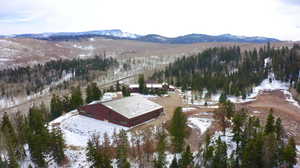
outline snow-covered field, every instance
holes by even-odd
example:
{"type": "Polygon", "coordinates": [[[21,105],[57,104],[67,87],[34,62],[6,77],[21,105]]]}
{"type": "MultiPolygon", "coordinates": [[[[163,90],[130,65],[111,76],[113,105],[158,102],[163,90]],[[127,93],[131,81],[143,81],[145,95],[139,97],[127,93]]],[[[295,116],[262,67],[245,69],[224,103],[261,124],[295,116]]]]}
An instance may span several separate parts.
{"type": "Polygon", "coordinates": [[[115,130],[117,134],[121,129],[126,130],[129,128],[125,127],[124,127],[104,121],[97,120],[89,117],[83,116],[78,114],[77,110],[74,110],[50,122],[50,125],[58,125],[61,129],[63,131],[65,140],[67,145],[82,147],[85,147],[89,139],[93,134],[100,135],[101,138],[106,132],[109,136],[112,136],[115,130]]]}
{"type": "Polygon", "coordinates": [[[114,132],[118,133],[121,130],[128,130],[128,128],[124,127],[104,121],[97,120],[86,116],[79,115],[77,110],[74,110],[50,122],[50,127],[55,126],[60,127],[63,133],[66,145],[68,146],[65,153],[68,158],[70,163],[69,167],[76,168],[89,167],[89,163],[86,160],[86,152],[85,148],[90,137],[94,134],[99,135],[102,140],[104,133],[108,133],[108,136],[113,136],[114,132]]]}
{"type": "Polygon", "coordinates": [[[195,129],[199,129],[201,132],[201,134],[205,133],[207,129],[211,126],[213,120],[212,119],[204,118],[193,117],[189,117],[188,120],[188,126],[195,129]]]}

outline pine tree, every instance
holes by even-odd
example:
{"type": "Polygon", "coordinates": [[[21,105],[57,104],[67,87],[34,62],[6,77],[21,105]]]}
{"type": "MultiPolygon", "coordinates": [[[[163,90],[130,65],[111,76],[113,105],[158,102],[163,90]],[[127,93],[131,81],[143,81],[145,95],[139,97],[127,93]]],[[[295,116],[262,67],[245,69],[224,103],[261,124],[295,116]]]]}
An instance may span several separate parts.
{"type": "Polygon", "coordinates": [[[224,106],[224,110],[226,117],[226,118],[230,120],[233,116],[235,111],[234,106],[234,104],[229,100],[225,101],[221,106],[224,106]]]}
{"type": "Polygon", "coordinates": [[[63,109],[64,111],[63,103],[58,96],[54,94],[51,99],[50,106],[51,119],[54,119],[62,115],[63,109]]]}
{"type": "Polygon", "coordinates": [[[65,159],[65,155],[64,151],[65,147],[65,143],[63,138],[63,134],[59,128],[53,128],[50,137],[51,135],[51,142],[50,140],[51,146],[51,148],[50,146],[52,152],[51,153],[54,159],[58,165],[61,165],[65,159]]]}
{"type": "Polygon", "coordinates": [[[119,81],[117,81],[116,86],[116,91],[121,91],[121,89],[119,81]]]}
{"type": "Polygon", "coordinates": [[[19,168],[20,167],[17,161],[17,159],[15,155],[13,154],[16,153],[10,150],[12,150],[11,148],[8,152],[8,158],[9,156],[8,164],[8,168],[19,168]]]}
{"type": "Polygon", "coordinates": [[[101,90],[100,90],[95,82],[94,82],[91,84],[92,98],[93,101],[98,100],[102,97],[102,93],[101,90]]]}
{"type": "Polygon", "coordinates": [[[282,123],[280,118],[277,118],[275,124],[274,128],[276,135],[276,139],[279,141],[283,138],[284,134],[284,130],[282,124],[280,123],[282,123]]]}
{"type": "Polygon", "coordinates": [[[142,74],[140,74],[138,79],[139,87],[139,92],[143,94],[147,94],[147,87],[144,79],[144,75],[142,74]]]}
{"type": "Polygon", "coordinates": [[[79,86],[75,88],[72,88],[71,93],[71,97],[70,101],[72,109],[76,109],[81,106],[83,105],[83,101],[80,87],[79,86]]]}
{"type": "Polygon", "coordinates": [[[213,154],[214,150],[214,146],[212,145],[211,144],[211,139],[209,135],[207,134],[206,133],[205,140],[205,144],[203,152],[201,156],[202,156],[202,162],[199,163],[201,164],[200,167],[210,168],[209,167],[211,166],[212,162],[213,154]]]}
{"type": "Polygon", "coordinates": [[[128,142],[127,133],[123,130],[122,129],[118,135],[117,152],[117,158],[116,156],[117,162],[117,167],[120,168],[125,168],[130,167],[130,163],[127,161],[128,153],[129,144],[128,142]]]}
{"type": "Polygon", "coordinates": [[[285,148],[284,151],[283,160],[284,158],[284,166],[288,168],[293,168],[295,164],[296,166],[297,160],[297,154],[296,149],[295,142],[294,138],[290,137],[292,138],[289,138],[288,143],[285,148]]]}
{"type": "Polygon", "coordinates": [[[8,164],[6,160],[2,160],[2,157],[0,157],[0,167],[3,168],[8,168],[8,164]]]}
{"type": "Polygon", "coordinates": [[[187,128],[187,119],[183,112],[181,107],[177,107],[175,110],[173,117],[172,117],[169,129],[169,131],[172,137],[172,143],[174,150],[175,153],[179,153],[182,152],[185,142],[184,140],[188,135],[189,134],[187,128]]]}
{"type": "Polygon", "coordinates": [[[242,165],[241,167],[246,168],[263,167],[263,161],[262,157],[263,155],[263,136],[264,135],[260,134],[255,137],[255,138],[248,140],[247,144],[245,145],[244,149],[240,149],[243,151],[243,156],[241,161],[242,165]]]}
{"type": "Polygon", "coordinates": [[[4,113],[2,120],[1,127],[1,132],[3,135],[5,147],[8,155],[8,166],[11,167],[16,168],[14,167],[19,167],[17,161],[17,160],[21,159],[22,155],[21,152],[25,150],[18,140],[17,134],[7,114],[8,113],[4,113]]]}
{"type": "Polygon", "coordinates": [[[73,110],[73,108],[71,102],[71,98],[67,96],[63,96],[62,102],[63,106],[64,111],[63,109],[64,112],[68,112],[72,110],[73,110]]]}
{"type": "Polygon", "coordinates": [[[227,119],[226,118],[226,109],[224,105],[221,105],[220,108],[216,109],[214,112],[214,117],[217,121],[218,123],[221,127],[223,133],[225,136],[226,129],[229,125],[229,123],[227,119]]]}
{"type": "Polygon", "coordinates": [[[174,157],[169,168],[179,168],[177,161],[176,155],[174,155],[174,157]]]}
{"type": "Polygon", "coordinates": [[[232,131],[234,135],[232,140],[236,143],[236,161],[235,165],[239,167],[241,156],[241,141],[246,137],[243,137],[243,129],[244,123],[246,119],[246,116],[244,112],[242,111],[238,112],[237,111],[233,118],[233,126],[232,131]]]}
{"type": "Polygon", "coordinates": [[[32,161],[39,167],[45,167],[46,163],[45,159],[47,154],[50,154],[50,149],[49,145],[51,141],[51,137],[48,129],[47,126],[44,115],[45,112],[40,109],[36,107],[34,107],[29,110],[28,129],[27,139],[31,156],[32,161]]]}
{"type": "Polygon", "coordinates": [[[122,93],[123,97],[127,97],[130,96],[130,92],[128,88],[129,87],[123,86],[122,87],[122,93]]]}
{"type": "Polygon", "coordinates": [[[226,168],[228,166],[227,163],[227,147],[226,143],[222,141],[220,137],[219,137],[216,142],[216,146],[213,157],[212,164],[212,168],[226,168]]]}
{"type": "Polygon", "coordinates": [[[87,150],[86,156],[88,161],[91,162],[91,167],[94,168],[112,168],[111,163],[111,161],[105,153],[105,151],[102,145],[100,144],[99,139],[100,137],[96,135],[93,135],[89,140],[87,146],[86,150],[87,150]]]}
{"type": "Polygon", "coordinates": [[[154,168],[165,168],[166,166],[166,156],[165,152],[167,143],[166,140],[166,134],[163,129],[161,130],[160,130],[157,136],[158,140],[158,144],[157,145],[156,150],[158,154],[157,159],[155,159],[154,164],[154,168]]]}
{"type": "Polygon", "coordinates": [[[192,166],[193,164],[193,154],[191,152],[189,144],[186,148],[187,149],[183,152],[182,157],[179,161],[179,166],[182,168],[187,168],[192,166]]]}
{"type": "Polygon", "coordinates": [[[219,103],[225,103],[227,99],[227,97],[225,93],[222,93],[219,99],[219,103]]]}
{"type": "Polygon", "coordinates": [[[10,146],[15,149],[17,146],[17,136],[14,128],[13,127],[11,122],[7,114],[8,113],[4,113],[3,118],[2,116],[1,131],[5,137],[6,141],[6,145],[10,146]]]}
{"type": "Polygon", "coordinates": [[[262,157],[264,162],[264,167],[269,168],[271,168],[276,167],[279,161],[278,154],[278,146],[276,138],[274,134],[273,133],[269,133],[264,136],[263,154],[262,157]]]}
{"type": "Polygon", "coordinates": [[[88,104],[92,102],[93,100],[92,93],[93,95],[92,90],[92,89],[90,85],[87,85],[86,92],[86,98],[85,102],[88,104]]]}
{"type": "Polygon", "coordinates": [[[274,120],[273,114],[273,110],[271,109],[269,114],[267,118],[267,122],[265,126],[265,134],[269,134],[274,132],[275,131],[274,120]]]}
{"type": "Polygon", "coordinates": [[[101,90],[98,88],[97,84],[93,82],[94,83],[88,84],[88,85],[86,89],[86,102],[87,104],[93,102],[91,101],[99,100],[102,96],[101,90]]]}
{"type": "Polygon", "coordinates": [[[95,159],[96,161],[95,157],[97,156],[96,144],[93,143],[96,141],[93,141],[93,137],[94,139],[93,135],[92,138],[88,140],[87,146],[86,148],[86,152],[87,150],[86,155],[87,161],[91,162],[92,163],[91,167],[95,167],[96,162],[95,159]]]}

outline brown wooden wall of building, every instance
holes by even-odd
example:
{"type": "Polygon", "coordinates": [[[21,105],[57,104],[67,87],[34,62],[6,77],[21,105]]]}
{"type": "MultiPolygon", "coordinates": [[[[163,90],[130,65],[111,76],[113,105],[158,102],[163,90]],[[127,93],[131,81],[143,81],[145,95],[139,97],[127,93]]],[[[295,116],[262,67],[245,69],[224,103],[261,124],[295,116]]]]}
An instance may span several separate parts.
{"type": "Polygon", "coordinates": [[[122,115],[105,106],[101,104],[93,104],[91,105],[87,105],[79,108],[79,110],[80,114],[93,118],[104,121],[108,121],[109,122],[127,127],[131,127],[142,123],[149,120],[157,117],[163,112],[163,108],[150,112],[134,118],[129,119],[122,115]]]}
{"type": "Polygon", "coordinates": [[[133,118],[130,119],[130,125],[133,126],[143,123],[154,118],[156,118],[163,112],[163,108],[157,110],[155,110],[151,112],[141,115],[137,117],[133,118]]]}

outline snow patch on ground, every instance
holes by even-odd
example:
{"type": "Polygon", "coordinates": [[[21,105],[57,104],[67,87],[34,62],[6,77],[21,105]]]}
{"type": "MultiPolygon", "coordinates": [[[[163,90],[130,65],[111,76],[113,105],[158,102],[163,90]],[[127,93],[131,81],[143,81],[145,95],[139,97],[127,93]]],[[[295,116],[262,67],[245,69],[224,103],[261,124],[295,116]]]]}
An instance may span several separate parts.
{"type": "Polygon", "coordinates": [[[111,137],[115,133],[113,132],[119,133],[120,130],[128,130],[129,128],[121,126],[111,123],[104,121],[98,120],[88,117],[81,115],[79,115],[77,110],[73,110],[50,122],[49,130],[54,126],[59,127],[62,131],[64,135],[65,142],[67,146],[65,153],[69,160],[69,164],[68,167],[77,168],[90,167],[90,163],[86,159],[86,150],[85,148],[90,137],[94,134],[99,135],[101,141],[105,132],[111,137]]]}
{"type": "Polygon", "coordinates": [[[226,143],[227,145],[227,155],[229,158],[235,149],[236,151],[236,145],[233,141],[233,134],[231,130],[229,129],[228,128],[225,132],[225,136],[222,131],[215,132],[215,133],[212,138],[213,142],[214,142],[220,137],[222,141],[226,143]]]}
{"type": "Polygon", "coordinates": [[[253,111],[253,113],[258,114],[262,113],[259,111],[253,111]]]}
{"type": "MultiPolygon", "coordinates": [[[[221,92],[215,93],[217,94],[213,94],[208,98],[206,98],[207,91],[204,90],[201,95],[196,98],[196,97],[193,93],[192,95],[192,91],[186,91],[184,94],[185,99],[188,105],[189,104],[200,106],[204,106],[204,108],[219,108],[215,105],[219,103],[219,99],[221,95],[221,92]],[[207,106],[204,105],[207,104],[207,106]]],[[[242,99],[242,96],[237,97],[235,96],[228,96],[227,99],[234,103],[243,103],[255,100],[254,98],[248,97],[246,99],[242,99]]]]}
{"type": "MultiPolygon", "coordinates": [[[[261,83],[261,84],[253,88],[253,92],[249,95],[246,96],[246,99],[242,99],[240,95],[239,97],[233,96],[228,96],[227,99],[234,103],[243,103],[256,100],[256,96],[260,94],[264,91],[271,91],[280,90],[284,93],[286,97],[286,101],[287,101],[296,106],[300,108],[300,107],[299,103],[295,100],[293,99],[292,94],[288,91],[289,89],[290,84],[287,82],[283,82],[275,79],[275,77],[274,73],[270,73],[267,79],[264,79],[261,83]]],[[[218,102],[221,94],[220,92],[212,95],[208,98],[204,98],[207,93],[208,92],[204,90],[200,96],[198,96],[192,93],[192,91],[187,91],[183,93],[183,96],[187,104],[198,105],[201,109],[201,106],[207,108],[215,106],[218,102]],[[207,106],[203,106],[206,104],[207,102],[207,106]]]]}
{"type": "Polygon", "coordinates": [[[116,92],[108,92],[104,93],[104,94],[101,99],[102,102],[109,101],[113,100],[113,99],[118,97],[118,93],[116,92]]]}
{"type": "Polygon", "coordinates": [[[0,57],[0,62],[4,62],[13,61],[13,59],[8,58],[0,57]]]}
{"type": "Polygon", "coordinates": [[[197,106],[200,108],[219,108],[219,106],[217,105],[213,105],[215,106],[197,106]]]}
{"type": "Polygon", "coordinates": [[[156,98],[160,96],[154,95],[145,95],[138,93],[131,93],[130,96],[138,96],[136,95],[141,96],[142,96],[147,99],[152,98],[156,98]]]}
{"type": "Polygon", "coordinates": [[[187,112],[196,110],[196,108],[192,107],[183,107],[182,110],[182,112],[187,112]]]}
{"type": "Polygon", "coordinates": [[[207,129],[211,126],[212,122],[212,119],[203,118],[193,117],[189,117],[188,120],[188,126],[192,128],[199,129],[201,132],[201,134],[205,133],[207,129]]]}
{"type": "Polygon", "coordinates": [[[283,92],[286,97],[286,101],[290,103],[299,108],[300,108],[300,107],[299,103],[295,100],[290,92],[286,90],[283,91],[283,92]]]}
{"type": "Polygon", "coordinates": [[[73,47],[76,48],[84,50],[93,50],[96,48],[93,46],[79,46],[81,45],[74,44],[73,47]]]}
{"type": "Polygon", "coordinates": [[[50,123],[50,124],[55,125],[59,124],[59,126],[64,134],[64,136],[67,145],[85,147],[87,143],[89,138],[94,134],[98,135],[103,136],[104,133],[106,133],[110,136],[112,136],[115,130],[117,134],[121,129],[126,130],[129,128],[125,127],[124,127],[104,121],[98,120],[78,114],[77,110],[68,113],[58,118],[51,122],[50,123]]]}
{"type": "Polygon", "coordinates": [[[269,65],[272,61],[273,60],[269,57],[267,58],[265,58],[264,61],[264,66],[266,69],[267,65],[269,65]]]}
{"type": "Polygon", "coordinates": [[[252,98],[258,95],[260,92],[265,91],[283,90],[288,90],[289,88],[289,84],[284,82],[282,82],[278,80],[276,80],[273,73],[272,72],[269,76],[269,78],[262,81],[261,84],[253,89],[253,93],[248,97],[252,98]],[[271,83],[269,79],[273,80],[272,81],[271,83]]]}

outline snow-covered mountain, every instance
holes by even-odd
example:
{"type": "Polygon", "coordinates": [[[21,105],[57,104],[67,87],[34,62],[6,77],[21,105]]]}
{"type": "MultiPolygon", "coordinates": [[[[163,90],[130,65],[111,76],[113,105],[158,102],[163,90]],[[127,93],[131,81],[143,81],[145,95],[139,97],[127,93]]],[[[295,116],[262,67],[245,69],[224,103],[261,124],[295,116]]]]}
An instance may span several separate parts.
{"type": "Polygon", "coordinates": [[[0,38],[32,38],[36,39],[53,40],[58,40],[69,39],[67,38],[73,39],[98,36],[104,36],[114,38],[112,37],[119,38],[126,38],[135,39],[141,36],[139,36],[139,35],[121,31],[122,30],[117,29],[113,29],[111,30],[98,30],[94,31],[78,32],[66,32],[50,33],[30,34],[20,34],[14,35],[0,36],[0,38]]]}
{"type": "Polygon", "coordinates": [[[189,35],[180,36],[172,38],[169,38],[158,35],[148,35],[137,38],[137,40],[143,41],[154,42],[162,43],[181,44],[189,44],[193,43],[210,42],[241,42],[258,43],[275,42],[279,42],[280,40],[274,38],[262,37],[255,37],[237,36],[229,34],[217,35],[216,36],[203,34],[187,34],[189,35]]]}
{"type": "Polygon", "coordinates": [[[253,36],[255,37],[237,36],[229,34],[216,35],[196,34],[190,34],[182,36],[171,38],[155,34],[141,35],[125,32],[121,30],[117,29],[113,29],[111,30],[101,30],[82,32],[66,32],[52,33],[30,34],[24,34],[4,36],[0,36],[0,38],[32,38],[36,39],[60,41],[69,40],[76,40],[84,38],[99,37],[114,39],[120,39],[135,40],[147,42],[163,43],[176,44],[186,44],[206,42],[241,42],[258,43],[275,42],[279,42],[280,40],[273,38],[253,36]]]}

